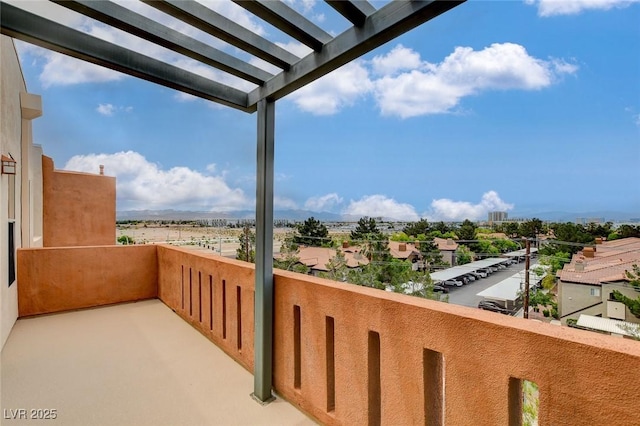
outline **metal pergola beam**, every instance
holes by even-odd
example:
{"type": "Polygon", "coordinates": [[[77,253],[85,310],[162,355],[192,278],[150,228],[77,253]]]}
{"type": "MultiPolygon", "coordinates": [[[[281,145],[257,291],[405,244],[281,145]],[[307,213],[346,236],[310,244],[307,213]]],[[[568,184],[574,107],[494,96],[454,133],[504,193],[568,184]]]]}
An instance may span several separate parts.
{"type": "Polygon", "coordinates": [[[466,0],[454,0],[452,1],[393,1],[369,16],[363,27],[359,28],[352,27],[341,34],[325,45],[321,52],[312,52],[294,65],[289,71],[280,73],[260,87],[249,93],[249,105],[253,106],[261,99],[277,100],[291,93],[309,83],[346,64],[372,50],[464,2],[466,0]]]}
{"type": "Polygon", "coordinates": [[[372,14],[377,10],[365,0],[357,0],[353,1],[345,0],[326,0],[327,5],[328,4],[344,17],[357,27],[363,26],[367,17],[372,14]]]}
{"type": "Polygon", "coordinates": [[[316,51],[320,51],[323,45],[332,40],[332,36],[295,11],[284,3],[279,1],[263,1],[231,0],[235,3],[294,38],[316,51]]]}
{"type": "Polygon", "coordinates": [[[145,3],[193,26],[230,44],[270,63],[286,71],[300,59],[284,49],[264,38],[259,36],[227,18],[194,1],[175,1],[141,0],[145,3]]]}
{"type": "Polygon", "coordinates": [[[273,77],[273,75],[248,63],[170,28],[155,21],[110,1],[80,0],[50,0],[53,2],[82,14],[166,48],[223,71],[258,85],[273,77]]]}
{"type": "Polygon", "coordinates": [[[3,2],[0,17],[0,30],[2,34],[117,71],[238,109],[248,112],[255,111],[255,106],[247,108],[247,93],[205,78],[180,68],[135,52],[56,23],[3,2]]]}

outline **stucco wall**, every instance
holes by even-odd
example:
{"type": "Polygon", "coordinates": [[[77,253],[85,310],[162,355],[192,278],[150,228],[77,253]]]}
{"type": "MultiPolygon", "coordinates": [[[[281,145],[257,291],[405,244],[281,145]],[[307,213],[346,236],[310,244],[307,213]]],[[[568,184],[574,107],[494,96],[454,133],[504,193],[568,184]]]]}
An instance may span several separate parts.
{"type": "MultiPolygon", "coordinates": [[[[274,389],[281,395],[325,424],[387,424],[518,425],[522,415],[520,381],[526,379],[538,383],[540,392],[539,424],[562,425],[636,424],[640,414],[635,398],[640,392],[640,352],[638,342],[457,306],[281,271],[275,272],[274,353],[274,389]]],[[[95,304],[97,295],[121,294],[123,287],[118,282],[137,283],[157,280],[157,295],[179,315],[248,369],[253,370],[253,295],[254,265],[173,247],[148,245],[144,246],[33,249],[20,251],[19,266],[37,281],[49,283],[27,299],[55,305],[60,297],[76,299],[77,294],[91,295],[95,304]],[[88,289],[81,284],[87,282],[99,283],[88,289]]]]}
{"type": "MultiPolygon", "coordinates": [[[[22,120],[20,101],[20,93],[27,91],[15,48],[11,39],[1,35],[0,40],[0,62],[1,66],[0,77],[0,153],[6,155],[11,154],[13,158],[19,160],[21,156],[22,120]]],[[[20,175],[22,168],[21,162],[17,162],[17,171],[16,176],[0,175],[0,347],[3,346],[18,315],[17,296],[17,282],[8,287],[8,225],[9,185],[13,182],[13,202],[15,206],[15,247],[21,247],[21,205],[20,201],[21,187],[20,175]]]]}
{"type": "Polygon", "coordinates": [[[250,371],[254,369],[254,269],[252,264],[225,258],[211,254],[195,253],[191,250],[158,245],[158,297],[184,319],[250,371]]]}
{"type": "MultiPolygon", "coordinates": [[[[604,303],[603,312],[603,316],[607,317],[607,302],[609,299],[609,295],[615,290],[632,299],[636,299],[640,296],[640,292],[625,282],[618,282],[620,283],[608,284],[602,284],[602,299],[604,303]]],[[[625,305],[625,316],[624,320],[629,322],[636,323],[640,323],[640,319],[636,317],[631,313],[629,309],[625,305]]]]}
{"type": "Polygon", "coordinates": [[[43,185],[43,241],[45,247],[57,247],[103,245],[115,245],[116,224],[116,183],[114,177],[56,170],[51,158],[43,156],[42,161],[43,185]]]}
{"type": "Polygon", "coordinates": [[[505,425],[510,424],[509,413],[521,416],[519,395],[512,384],[524,378],[536,382],[540,389],[540,425],[636,424],[640,416],[640,409],[635,400],[640,390],[640,353],[638,342],[626,341],[585,331],[549,325],[478,310],[309,277],[300,280],[300,275],[278,271],[275,281],[275,347],[274,372],[275,388],[288,399],[327,424],[425,424],[441,424],[442,414],[449,425],[505,425]]]}
{"type": "Polygon", "coordinates": [[[156,247],[151,245],[139,246],[115,246],[23,249],[18,251],[18,279],[20,283],[18,294],[19,316],[35,315],[144,299],[155,298],[157,294],[157,282],[158,270],[156,247]]]}
{"type": "Polygon", "coordinates": [[[558,288],[558,308],[562,323],[565,324],[567,319],[578,319],[580,314],[592,315],[596,316],[606,314],[606,303],[599,303],[603,301],[602,290],[601,285],[590,285],[559,281],[558,288]],[[601,291],[598,296],[590,296],[590,289],[601,291]],[[598,303],[599,304],[588,309],[583,309],[598,303]],[[577,313],[573,313],[579,310],[581,310],[577,313]]]}

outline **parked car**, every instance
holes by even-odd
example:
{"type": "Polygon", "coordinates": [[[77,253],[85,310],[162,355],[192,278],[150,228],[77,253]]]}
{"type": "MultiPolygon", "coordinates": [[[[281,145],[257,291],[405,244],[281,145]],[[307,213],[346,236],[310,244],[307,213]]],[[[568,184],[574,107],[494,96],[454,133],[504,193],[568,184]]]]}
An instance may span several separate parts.
{"type": "Polygon", "coordinates": [[[469,274],[464,275],[469,281],[470,282],[475,281],[476,279],[476,278],[473,274],[469,273],[469,274]]]}
{"type": "Polygon", "coordinates": [[[468,284],[469,283],[469,279],[468,278],[464,276],[459,276],[461,277],[457,277],[456,280],[460,281],[464,284],[468,284]]]}
{"type": "Polygon", "coordinates": [[[485,278],[493,272],[488,268],[483,268],[476,271],[477,272],[481,274],[484,274],[484,277],[482,278],[485,278]]]}
{"type": "Polygon", "coordinates": [[[486,273],[482,273],[477,271],[473,271],[475,272],[470,273],[477,278],[475,279],[486,278],[487,274],[486,273]]]}
{"type": "Polygon", "coordinates": [[[446,288],[442,286],[438,285],[434,285],[433,288],[433,292],[445,293],[449,293],[449,290],[446,288]]]}
{"type": "Polygon", "coordinates": [[[446,280],[441,283],[445,286],[455,286],[459,287],[463,286],[463,282],[456,280],[446,280]]]}
{"type": "Polygon", "coordinates": [[[498,269],[502,270],[506,269],[506,265],[502,264],[497,264],[499,265],[496,265],[498,269]]]}
{"type": "Polygon", "coordinates": [[[498,303],[493,301],[484,300],[480,302],[479,301],[478,307],[479,309],[492,311],[492,312],[496,312],[508,315],[511,312],[505,308],[498,303]]]}

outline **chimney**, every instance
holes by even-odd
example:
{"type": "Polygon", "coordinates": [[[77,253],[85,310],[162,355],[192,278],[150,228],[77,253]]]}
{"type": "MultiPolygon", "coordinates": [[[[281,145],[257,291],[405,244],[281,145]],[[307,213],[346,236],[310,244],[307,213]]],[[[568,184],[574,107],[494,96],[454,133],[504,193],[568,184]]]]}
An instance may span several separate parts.
{"type": "Polygon", "coordinates": [[[585,247],[583,250],[583,254],[585,258],[594,258],[595,256],[596,248],[594,247],[585,247]]]}
{"type": "Polygon", "coordinates": [[[453,238],[447,238],[446,245],[453,245],[454,243],[452,239],[453,238]]]}
{"type": "Polygon", "coordinates": [[[343,241],[342,244],[342,248],[348,248],[349,246],[349,242],[347,241],[343,241]]]}
{"type": "Polygon", "coordinates": [[[402,243],[400,244],[399,245],[399,251],[402,252],[406,251],[407,250],[406,243],[402,243]]]}
{"type": "Polygon", "coordinates": [[[585,267],[585,263],[582,261],[577,261],[575,264],[575,272],[584,272],[585,267]]]}
{"type": "Polygon", "coordinates": [[[99,167],[100,171],[99,173],[100,175],[104,175],[104,165],[100,165],[99,167]]]}
{"type": "Polygon", "coordinates": [[[603,238],[599,237],[595,239],[595,243],[596,245],[601,244],[602,244],[603,240],[603,238]]]}

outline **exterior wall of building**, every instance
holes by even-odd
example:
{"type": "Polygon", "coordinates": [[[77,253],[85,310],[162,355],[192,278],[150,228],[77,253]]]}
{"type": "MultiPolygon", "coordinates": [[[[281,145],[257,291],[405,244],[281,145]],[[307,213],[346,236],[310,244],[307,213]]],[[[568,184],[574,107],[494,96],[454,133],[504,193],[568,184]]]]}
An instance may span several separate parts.
{"type": "MultiPolygon", "coordinates": [[[[602,284],[602,299],[605,306],[603,314],[603,317],[610,317],[608,314],[608,306],[610,298],[610,294],[615,290],[617,290],[624,295],[633,299],[640,297],[640,292],[635,289],[626,282],[619,282],[621,283],[607,284],[602,284]]],[[[627,307],[620,303],[612,302],[616,305],[622,305],[621,308],[624,308],[624,318],[616,318],[618,319],[622,319],[628,322],[636,323],[640,323],[640,319],[633,315],[627,307]]]]}
{"type": "Polygon", "coordinates": [[[446,263],[451,266],[456,266],[455,257],[455,253],[454,251],[446,250],[441,250],[440,253],[442,256],[442,261],[446,263]]]}
{"type": "Polygon", "coordinates": [[[37,187],[37,182],[32,186],[33,180],[38,178],[40,167],[40,151],[32,143],[31,120],[42,115],[40,96],[28,94],[16,50],[12,39],[1,35],[0,40],[0,153],[6,156],[11,155],[16,162],[16,175],[0,174],[0,347],[3,346],[18,315],[18,278],[9,283],[10,258],[13,257],[15,271],[15,249],[22,247],[30,247],[33,243],[34,232],[42,224],[36,213],[42,209],[40,198],[30,196],[30,188],[37,187]],[[9,245],[9,227],[13,227],[14,252],[12,257],[9,245]]]}
{"type": "Polygon", "coordinates": [[[43,188],[43,221],[44,247],[57,247],[107,245],[115,245],[116,225],[116,191],[115,178],[102,175],[55,170],[53,160],[43,155],[42,160],[43,188]]]}
{"type": "Polygon", "coordinates": [[[22,249],[18,251],[18,278],[20,282],[20,290],[18,294],[19,317],[29,316],[152,298],[157,297],[157,264],[156,247],[152,245],[112,246],[22,249]]]}
{"type": "Polygon", "coordinates": [[[563,325],[566,324],[567,319],[578,319],[580,314],[584,314],[596,316],[601,316],[606,313],[606,303],[602,303],[603,301],[602,289],[600,285],[590,285],[559,281],[558,284],[558,311],[563,325]],[[588,309],[584,309],[593,305],[596,305],[588,309]]]}

